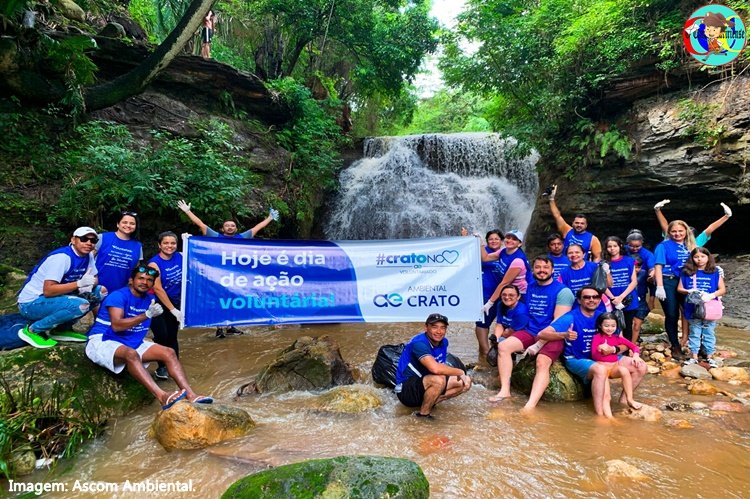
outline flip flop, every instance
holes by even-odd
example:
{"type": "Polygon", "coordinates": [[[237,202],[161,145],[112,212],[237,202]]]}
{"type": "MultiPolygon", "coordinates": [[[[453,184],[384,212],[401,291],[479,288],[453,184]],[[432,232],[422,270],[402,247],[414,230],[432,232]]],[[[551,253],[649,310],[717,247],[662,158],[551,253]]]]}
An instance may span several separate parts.
{"type": "Polygon", "coordinates": [[[174,392],[170,395],[166,401],[165,405],[162,406],[162,410],[167,410],[173,406],[177,402],[183,399],[187,396],[187,392],[183,388],[183,390],[174,392]]]}
{"type": "Polygon", "coordinates": [[[197,397],[191,401],[192,403],[203,404],[211,404],[215,401],[212,397],[208,396],[199,396],[197,397]]]}

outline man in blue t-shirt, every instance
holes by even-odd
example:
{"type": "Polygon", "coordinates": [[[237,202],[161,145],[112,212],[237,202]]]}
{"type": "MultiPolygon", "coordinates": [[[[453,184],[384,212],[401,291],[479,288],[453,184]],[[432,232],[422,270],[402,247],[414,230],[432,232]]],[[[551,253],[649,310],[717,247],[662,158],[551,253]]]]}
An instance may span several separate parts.
{"type": "MultiPolygon", "coordinates": [[[[237,223],[233,220],[227,220],[223,222],[221,233],[209,227],[198,217],[191,211],[191,204],[181,200],[177,203],[178,208],[182,210],[194,224],[199,227],[203,236],[212,237],[240,238],[247,239],[252,239],[261,230],[267,226],[270,222],[279,220],[279,211],[269,207],[269,215],[263,220],[251,229],[243,232],[238,232],[237,223]]],[[[218,327],[216,331],[215,336],[219,338],[224,338],[226,334],[243,334],[243,332],[233,326],[226,327],[218,327]]]]}
{"type": "Polygon", "coordinates": [[[197,395],[188,384],[184,370],[173,349],[144,340],[152,318],[163,313],[163,309],[148,292],[153,289],[155,278],[160,274],[156,269],[141,265],[132,270],[127,287],[110,293],[101,306],[94,324],[90,331],[86,351],[87,357],[97,364],[117,374],[121,372],[127,367],[128,372],[157,398],[162,405],[163,410],[168,409],[179,400],[186,399],[190,402],[208,404],[214,402],[211,397],[197,395]],[[161,361],[166,365],[168,373],[175,381],[180,390],[169,393],[159,387],[146,369],[150,361],[161,361]]]}
{"type": "Polygon", "coordinates": [[[587,230],[588,226],[588,222],[586,216],[582,214],[575,214],[572,225],[570,225],[566,222],[556,204],[555,198],[557,190],[557,185],[553,185],[552,190],[548,197],[551,214],[555,220],[558,231],[562,235],[564,243],[564,252],[567,252],[568,246],[572,243],[579,244],[584,250],[584,259],[598,262],[601,258],[601,243],[597,237],[587,230]]]}
{"type": "Polygon", "coordinates": [[[413,337],[405,347],[400,357],[396,373],[396,386],[394,390],[402,404],[408,407],[417,407],[421,409],[413,413],[416,417],[432,419],[431,411],[435,405],[442,401],[459,395],[469,390],[471,386],[471,378],[462,370],[446,364],[448,341],[445,337],[449,323],[446,316],[436,313],[428,315],[425,325],[425,331],[413,337]]]}

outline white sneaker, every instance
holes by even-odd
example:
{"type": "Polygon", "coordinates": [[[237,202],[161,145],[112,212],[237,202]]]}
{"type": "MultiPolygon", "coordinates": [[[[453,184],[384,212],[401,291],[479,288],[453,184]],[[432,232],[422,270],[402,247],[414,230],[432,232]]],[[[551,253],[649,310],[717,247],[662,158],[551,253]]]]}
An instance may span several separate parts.
{"type": "Polygon", "coordinates": [[[684,362],[684,365],[696,365],[698,364],[698,360],[695,358],[690,358],[684,362]]]}

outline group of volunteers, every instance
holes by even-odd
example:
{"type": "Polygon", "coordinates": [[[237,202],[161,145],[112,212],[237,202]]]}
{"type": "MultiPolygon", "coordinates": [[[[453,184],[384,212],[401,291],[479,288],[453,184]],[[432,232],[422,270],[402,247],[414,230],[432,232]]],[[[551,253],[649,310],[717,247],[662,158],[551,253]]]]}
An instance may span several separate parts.
{"type": "MultiPolygon", "coordinates": [[[[68,245],[50,252],[33,268],[17,296],[19,312],[30,322],[17,333],[20,339],[37,348],[51,348],[59,341],[86,342],[86,355],[95,363],[115,373],[121,373],[125,368],[157,398],[166,410],[182,398],[194,403],[213,403],[212,397],[198,395],[191,388],[179,359],[178,331],[183,315],[180,307],[183,258],[177,250],[178,238],[173,231],[162,232],[158,237],[158,252],[144,264],[143,247],[138,238],[139,222],[137,212],[123,211],[119,216],[115,231],[99,233],[91,227],[83,226],[74,231],[68,245]],[[173,392],[162,390],[146,368],[151,361],[159,364],[153,376],[161,380],[173,378],[179,389],[173,392]],[[72,330],[74,323],[91,310],[96,320],[87,335],[72,330]],[[154,342],[144,339],[150,327],[154,342]]],[[[251,238],[279,216],[278,210],[270,209],[267,217],[250,230],[238,233],[236,221],[224,221],[221,233],[211,229],[192,212],[190,204],[180,200],[178,206],[200,229],[202,235],[212,237],[251,238]]],[[[219,328],[217,336],[224,337],[225,331],[219,328]]]]}
{"type": "MultiPolygon", "coordinates": [[[[521,248],[525,238],[521,231],[512,230],[503,235],[498,229],[486,233],[486,245],[480,245],[484,304],[482,308],[483,319],[474,325],[481,358],[492,359],[491,349],[496,348],[500,390],[490,401],[499,402],[511,397],[510,380],[514,364],[527,355],[535,356],[535,375],[525,412],[535,408],[549,384],[551,366],[560,356],[568,370],[591,387],[594,409],[598,415],[612,417],[609,378],[621,378],[623,387],[619,401],[637,410],[641,407],[632,394],[647,371],[638,346],[641,325],[657,299],[661,302],[673,359],[684,360],[682,349],[687,343],[690,352],[686,364],[699,363],[699,353],[704,350],[708,367],[718,366],[714,357],[716,319],[708,314],[709,308],[722,310],[720,298],[726,291],[722,272],[705,246],[713,232],[732,216],[731,209],[721,202],[724,214],[696,237],[688,225],[682,220],[667,221],[661,210],[670,200],[663,200],[655,205],[656,215],[665,237],[652,253],[643,246],[644,240],[641,230],[631,230],[624,241],[618,236],[608,236],[603,243],[589,231],[586,216],[577,214],[571,226],[564,220],[555,202],[557,186],[552,186],[548,202],[558,230],[547,238],[548,253],[529,260],[521,248]],[[682,313],[682,338],[678,338],[678,320],[682,313]],[[497,322],[492,335],[488,333],[493,322],[497,322]],[[703,307],[704,313],[696,314],[697,307],[703,307]]],[[[470,382],[461,370],[444,364],[448,318],[434,314],[427,319],[425,332],[415,336],[404,351],[398,368],[396,392],[404,405],[421,408],[415,416],[427,417],[436,403],[469,390],[470,382]]]]}
{"type": "MultiPolygon", "coordinates": [[[[523,250],[524,234],[518,230],[487,232],[485,244],[480,244],[483,292],[482,321],[476,322],[475,329],[481,359],[496,349],[500,391],[489,400],[496,403],[511,397],[510,382],[513,366],[523,357],[534,356],[536,370],[525,411],[537,406],[549,383],[551,366],[560,356],[569,371],[590,386],[596,414],[612,418],[610,378],[621,378],[623,387],[619,402],[640,409],[633,394],[647,370],[639,356],[640,327],[657,298],[661,302],[673,358],[683,360],[683,347],[690,349],[686,363],[698,363],[702,351],[710,368],[717,365],[715,359],[715,309],[721,310],[720,297],[726,293],[723,272],[705,246],[714,231],[733,215],[723,202],[724,215],[697,236],[683,220],[667,221],[661,210],[670,200],[660,201],[654,208],[665,236],[652,253],[644,247],[643,233],[634,228],[624,239],[612,235],[602,241],[589,231],[586,216],[576,215],[571,226],[564,220],[555,202],[557,187],[549,192],[549,206],[559,231],[547,237],[548,253],[529,260],[523,250]],[[678,334],[678,320],[682,314],[682,338],[678,334]]],[[[175,232],[162,232],[158,237],[158,252],[144,264],[143,247],[138,239],[139,221],[136,212],[122,211],[114,232],[97,233],[92,227],[77,227],[68,245],[52,251],[34,267],[18,295],[19,311],[30,322],[17,333],[20,339],[37,348],[50,348],[58,341],[87,342],[86,355],[94,362],[116,374],[126,369],[159,400],[165,410],[182,398],[195,403],[211,403],[213,399],[193,392],[179,360],[178,330],[183,317],[180,300],[183,262],[175,232]],[[95,314],[94,324],[86,336],[72,330],[72,324],[91,310],[95,314]],[[163,391],[145,367],[156,361],[155,379],[173,378],[179,389],[173,392],[163,391]],[[150,327],[154,342],[144,339],[150,327]]],[[[448,317],[435,312],[426,319],[425,330],[406,344],[397,367],[395,391],[402,404],[418,409],[414,416],[428,418],[437,403],[470,390],[472,380],[462,369],[446,364],[448,317]]],[[[221,232],[209,228],[183,200],[176,205],[208,237],[252,238],[280,214],[275,210],[250,230],[239,232],[235,221],[224,221],[221,232]]],[[[216,336],[241,332],[231,327],[217,329],[216,336]]]]}

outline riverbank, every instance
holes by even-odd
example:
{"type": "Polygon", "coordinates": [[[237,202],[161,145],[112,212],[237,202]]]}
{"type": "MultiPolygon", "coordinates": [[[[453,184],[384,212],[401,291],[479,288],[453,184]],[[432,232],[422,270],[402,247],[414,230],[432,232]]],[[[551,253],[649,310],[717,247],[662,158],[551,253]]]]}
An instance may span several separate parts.
{"type": "Polygon", "coordinates": [[[739,329],[750,330],[750,254],[724,258],[722,257],[718,263],[725,270],[725,284],[727,288],[727,293],[723,300],[725,305],[724,314],[721,323],[727,326],[739,329]]]}

